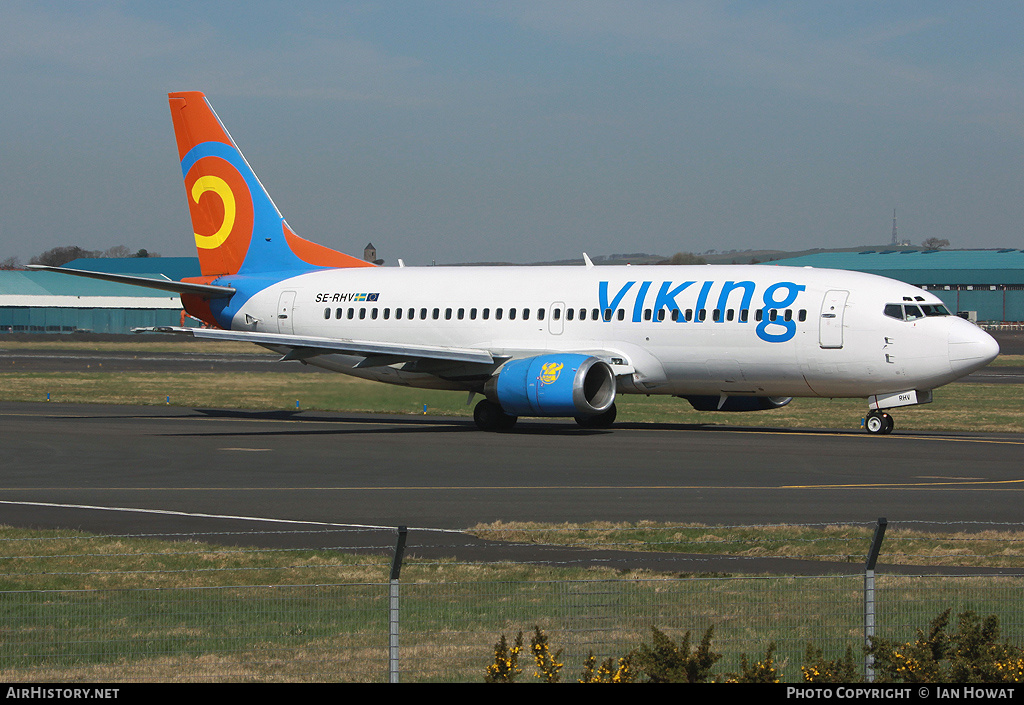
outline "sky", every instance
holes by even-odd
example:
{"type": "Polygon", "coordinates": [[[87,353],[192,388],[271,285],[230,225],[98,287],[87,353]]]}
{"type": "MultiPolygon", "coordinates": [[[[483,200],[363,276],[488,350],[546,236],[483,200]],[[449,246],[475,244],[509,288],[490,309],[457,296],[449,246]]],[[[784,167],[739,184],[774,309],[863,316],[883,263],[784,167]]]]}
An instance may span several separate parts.
{"type": "Polygon", "coordinates": [[[166,95],[181,90],[203,91],[293,229],[305,238],[357,256],[370,241],[387,263],[534,262],[633,252],[659,253],[853,247],[889,243],[895,208],[901,237],[916,244],[935,236],[961,248],[1024,247],[1024,3],[1012,1],[843,2],[716,2],[596,0],[233,2],[80,1],[0,3],[0,259],[30,257],[65,244],[100,251],[119,244],[177,257],[195,254],[166,95]]]}

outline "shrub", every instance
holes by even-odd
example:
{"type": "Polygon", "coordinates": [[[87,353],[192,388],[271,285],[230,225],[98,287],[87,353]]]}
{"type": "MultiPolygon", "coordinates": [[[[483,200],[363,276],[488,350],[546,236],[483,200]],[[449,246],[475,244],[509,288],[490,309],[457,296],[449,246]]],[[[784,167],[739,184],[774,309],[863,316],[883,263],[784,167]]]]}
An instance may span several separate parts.
{"type": "Polygon", "coordinates": [[[1020,682],[1024,657],[1024,650],[1006,643],[997,643],[1000,631],[997,617],[993,614],[983,619],[971,610],[958,615],[958,630],[950,639],[951,645],[948,652],[949,664],[948,673],[953,682],[975,683],[1020,682]]]}
{"type": "Polygon", "coordinates": [[[521,630],[517,635],[513,646],[510,650],[507,645],[506,636],[502,634],[494,650],[494,662],[486,668],[485,683],[511,683],[523,672],[518,665],[518,658],[523,646],[523,636],[521,630]]]}
{"type": "Polygon", "coordinates": [[[854,659],[853,647],[848,645],[844,657],[840,659],[826,660],[821,649],[817,649],[809,642],[805,652],[804,663],[801,668],[804,682],[811,683],[852,683],[862,680],[858,667],[854,659]]]}
{"type": "Polygon", "coordinates": [[[931,621],[927,634],[919,629],[917,639],[912,643],[873,637],[866,651],[873,659],[878,681],[916,683],[954,682],[958,683],[979,682],[985,683],[1004,682],[1018,682],[1024,674],[1024,649],[1005,643],[997,643],[999,632],[998,619],[994,614],[982,619],[971,610],[958,615],[957,631],[947,634],[951,610],[947,609],[931,621]]]}
{"type": "Polygon", "coordinates": [[[728,675],[725,680],[732,683],[779,683],[781,675],[775,665],[774,657],[777,646],[774,641],[769,644],[764,660],[749,664],[746,653],[741,653],[741,673],[728,675]]]}
{"type": "Polygon", "coordinates": [[[671,638],[652,626],[652,645],[642,644],[635,653],[635,661],[651,683],[666,683],[687,682],[692,683],[705,682],[709,679],[711,668],[723,655],[711,650],[710,643],[714,628],[712,624],[705,633],[697,649],[691,651],[690,642],[691,632],[687,631],[678,647],[671,638]]]}
{"type": "Polygon", "coordinates": [[[631,655],[620,657],[617,661],[610,657],[604,661],[598,667],[595,655],[590,652],[578,681],[580,683],[630,683],[635,682],[636,672],[633,665],[631,655]]]}
{"type": "Polygon", "coordinates": [[[564,664],[558,661],[562,652],[559,650],[552,655],[550,649],[547,635],[536,625],[535,630],[531,643],[531,649],[536,665],[536,676],[544,682],[549,683],[557,683],[560,678],[560,672],[564,664]]]}

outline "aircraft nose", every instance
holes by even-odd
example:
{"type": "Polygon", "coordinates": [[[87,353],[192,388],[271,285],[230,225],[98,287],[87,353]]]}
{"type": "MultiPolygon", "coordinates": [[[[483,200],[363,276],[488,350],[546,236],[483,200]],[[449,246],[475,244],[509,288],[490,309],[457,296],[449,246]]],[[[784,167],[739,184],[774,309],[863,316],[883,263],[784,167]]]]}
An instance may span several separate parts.
{"type": "Polygon", "coordinates": [[[993,337],[970,322],[957,318],[952,318],[948,341],[948,350],[950,363],[954,371],[962,375],[981,368],[993,361],[999,353],[999,345],[993,337]]]}

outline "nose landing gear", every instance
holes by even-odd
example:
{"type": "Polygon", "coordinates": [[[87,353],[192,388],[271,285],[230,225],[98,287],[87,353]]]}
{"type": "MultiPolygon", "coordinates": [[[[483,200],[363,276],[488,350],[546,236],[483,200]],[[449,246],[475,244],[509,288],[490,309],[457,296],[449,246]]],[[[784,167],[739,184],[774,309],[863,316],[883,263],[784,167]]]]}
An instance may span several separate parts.
{"type": "Polygon", "coordinates": [[[868,412],[864,424],[865,430],[869,433],[879,435],[887,435],[893,430],[894,424],[893,418],[887,413],[880,410],[874,409],[868,412]]]}

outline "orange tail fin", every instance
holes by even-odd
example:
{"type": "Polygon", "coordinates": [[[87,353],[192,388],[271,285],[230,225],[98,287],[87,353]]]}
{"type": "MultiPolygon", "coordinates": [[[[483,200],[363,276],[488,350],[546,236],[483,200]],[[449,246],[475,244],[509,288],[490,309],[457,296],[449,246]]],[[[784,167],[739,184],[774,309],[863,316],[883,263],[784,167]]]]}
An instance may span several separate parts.
{"type": "Polygon", "coordinates": [[[298,272],[327,268],[375,266],[370,263],[300,238],[290,228],[202,93],[198,92],[169,93],[169,101],[202,274],[207,278],[237,273],[298,272]]]}

